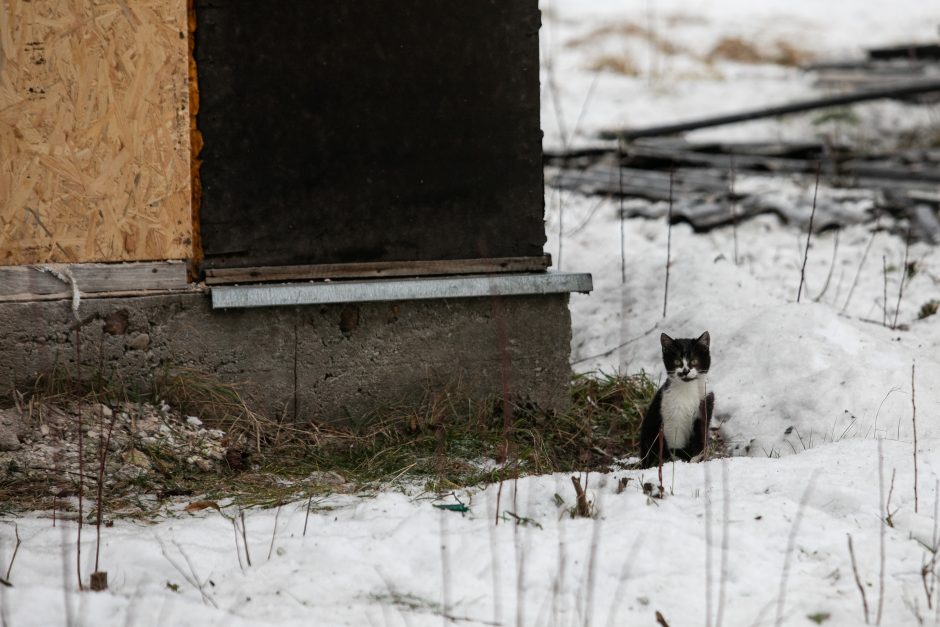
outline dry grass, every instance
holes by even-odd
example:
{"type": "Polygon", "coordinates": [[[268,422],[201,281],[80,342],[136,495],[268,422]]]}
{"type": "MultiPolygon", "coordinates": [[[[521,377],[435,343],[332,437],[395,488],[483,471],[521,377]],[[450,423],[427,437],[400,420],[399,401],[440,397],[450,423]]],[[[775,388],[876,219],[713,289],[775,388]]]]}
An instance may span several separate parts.
{"type": "Polygon", "coordinates": [[[640,75],[640,71],[632,59],[632,58],[625,54],[618,55],[610,54],[603,54],[592,61],[588,67],[589,70],[597,72],[603,71],[631,77],[640,75]]]}
{"type": "Polygon", "coordinates": [[[657,51],[666,55],[675,55],[685,51],[685,48],[662,37],[644,27],[632,22],[620,22],[599,26],[584,34],[568,40],[565,45],[569,48],[579,48],[606,39],[639,39],[654,46],[657,51]]]}
{"type": "Polygon", "coordinates": [[[933,299],[926,302],[919,308],[917,319],[921,320],[931,316],[935,315],[940,307],[940,300],[933,299]]]}
{"type": "MultiPolygon", "coordinates": [[[[381,409],[355,426],[320,423],[296,423],[262,416],[251,410],[235,385],[222,383],[202,373],[184,369],[163,371],[148,394],[139,394],[108,381],[79,390],[62,379],[62,373],[42,379],[19,399],[40,412],[70,411],[79,395],[85,404],[137,398],[140,402],[161,399],[183,415],[197,415],[206,425],[226,431],[228,441],[244,442],[251,455],[244,464],[221,471],[202,471],[171,454],[140,442],[135,445],[153,462],[153,471],[133,479],[112,481],[106,491],[106,515],[145,516],[156,514],[167,497],[209,500],[231,498],[243,506],[271,506],[312,495],[337,491],[383,489],[402,481],[423,484],[428,490],[447,490],[492,482],[527,474],[607,470],[637,452],[640,421],[656,387],[644,374],[628,376],[597,373],[575,377],[570,387],[571,405],[565,412],[548,412],[526,402],[512,403],[510,427],[506,431],[500,403],[495,398],[472,403],[456,389],[428,390],[423,400],[381,409]],[[497,451],[507,446],[511,457],[502,466],[492,463],[497,451]],[[338,477],[338,481],[320,481],[324,477],[338,477]]],[[[5,509],[52,509],[53,493],[67,493],[76,469],[59,467],[52,472],[27,472],[21,468],[4,467],[0,469],[0,501],[5,509]]]]}
{"type": "Polygon", "coordinates": [[[710,63],[721,60],[747,64],[773,64],[791,67],[800,66],[812,59],[812,55],[783,40],[777,40],[769,49],[755,44],[739,37],[723,37],[706,56],[706,60],[710,63]]]}
{"type": "Polygon", "coordinates": [[[266,445],[279,446],[300,435],[295,427],[285,421],[262,416],[250,409],[242,396],[239,385],[222,382],[210,375],[191,369],[165,369],[155,381],[150,395],[156,400],[162,400],[186,413],[200,417],[207,425],[225,431],[231,439],[245,439],[257,453],[266,445]]]}

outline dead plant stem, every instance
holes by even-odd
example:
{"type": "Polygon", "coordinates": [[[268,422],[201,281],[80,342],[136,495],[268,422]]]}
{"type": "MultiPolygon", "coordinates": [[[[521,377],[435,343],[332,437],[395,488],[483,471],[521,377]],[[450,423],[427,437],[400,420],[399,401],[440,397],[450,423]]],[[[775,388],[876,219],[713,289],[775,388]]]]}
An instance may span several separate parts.
{"type": "Polygon", "coordinates": [[[885,505],[883,462],[883,438],[879,436],[878,443],[878,467],[879,489],[879,510],[882,510],[880,517],[879,572],[879,592],[876,616],[876,625],[880,625],[882,614],[884,598],[885,568],[885,544],[886,528],[887,522],[885,513],[882,509],[885,505]]]}
{"type": "Polygon", "coordinates": [[[887,257],[883,256],[883,308],[883,317],[882,326],[887,327],[887,269],[886,258],[887,257]]]}
{"type": "Polygon", "coordinates": [[[911,385],[912,393],[911,397],[912,407],[913,446],[914,484],[914,503],[915,513],[918,512],[918,474],[917,449],[916,405],[915,376],[916,364],[912,362],[911,377],[911,385]]]}
{"type": "Polygon", "coordinates": [[[847,534],[848,548],[850,555],[853,573],[856,584],[861,596],[865,621],[866,625],[870,623],[869,614],[869,609],[865,590],[860,578],[853,546],[851,534],[847,534]]]}
{"type": "Polygon", "coordinates": [[[276,510],[273,529],[272,532],[272,536],[269,548],[267,559],[270,560],[273,553],[277,532],[278,527],[278,523],[280,512],[282,507],[282,503],[279,503],[276,510]]]}
{"type": "Polygon", "coordinates": [[[869,238],[857,268],[856,273],[845,302],[841,310],[841,313],[845,313],[849,305],[860,278],[863,267],[873,243],[876,234],[880,226],[880,214],[876,220],[875,226],[869,238]]]}
{"type": "Polygon", "coordinates": [[[669,195],[667,215],[667,253],[665,279],[663,309],[663,317],[665,318],[667,314],[669,284],[671,257],[671,233],[672,221],[673,199],[674,175],[674,169],[670,169],[669,188],[669,195]]]}
{"type": "Polygon", "coordinates": [[[811,477],[804,491],[799,504],[797,512],[792,525],[788,540],[777,600],[775,621],[774,626],[778,627],[783,624],[785,605],[785,596],[790,567],[791,560],[800,526],[804,512],[819,472],[815,471],[811,477]]]}
{"type": "Polygon", "coordinates": [[[819,182],[821,167],[821,161],[817,163],[815,184],[812,208],[809,223],[803,261],[801,271],[799,288],[798,289],[797,303],[801,302],[800,301],[802,290],[805,280],[805,272],[808,259],[808,252],[810,245],[816,208],[819,182]]]}
{"type": "Polygon", "coordinates": [[[251,567],[251,563],[249,549],[247,539],[245,519],[244,510],[240,510],[241,526],[241,530],[244,548],[246,556],[246,561],[249,567],[251,567]]]}
{"type": "Polygon", "coordinates": [[[735,184],[736,172],[734,162],[734,155],[730,155],[730,207],[732,222],[733,246],[733,262],[736,267],[739,264],[738,249],[737,215],[736,210],[735,184]]]}
{"type": "Polygon", "coordinates": [[[0,584],[10,587],[12,585],[11,574],[16,557],[21,544],[21,539],[18,532],[18,526],[14,522],[15,543],[12,555],[5,574],[4,578],[0,580],[0,584]]]}
{"type": "Polygon", "coordinates": [[[78,399],[77,403],[78,413],[78,455],[79,475],[77,532],[76,545],[76,568],[79,590],[83,590],[81,571],[81,537],[83,521],[84,460],[83,436],[84,432],[82,398],[81,349],[80,351],[81,335],[81,328],[75,328],[75,335],[76,372],[78,391],[78,399]]]}
{"type": "Polygon", "coordinates": [[[618,151],[617,155],[618,161],[619,187],[619,216],[620,238],[621,283],[625,285],[626,279],[626,264],[624,234],[624,202],[623,179],[623,139],[618,137],[618,151]]]}
{"type": "Polygon", "coordinates": [[[723,618],[727,583],[727,561],[729,545],[730,517],[730,500],[727,459],[721,459],[722,477],[722,526],[719,589],[718,594],[718,604],[716,614],[715,627],[721,627],[723,618]]]}
{"type": "Polygon", "coordinates": [[[903,292],[903,289],[907,273],[911,235],[911,229],[909,226],[905,240],[905,245],[904,260],[899,271],[900,276],[899,281],[897,301],[892,325],[892,329],[896,329],[903,292]]]}

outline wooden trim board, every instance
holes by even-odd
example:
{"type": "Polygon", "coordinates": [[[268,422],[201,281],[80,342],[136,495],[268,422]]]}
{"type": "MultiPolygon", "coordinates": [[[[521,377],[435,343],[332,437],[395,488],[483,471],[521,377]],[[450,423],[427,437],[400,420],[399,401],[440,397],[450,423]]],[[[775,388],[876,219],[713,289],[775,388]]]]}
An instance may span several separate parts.
{"type": "Polygon", "coordinates": [[[182,262],[142,262],[107,264],[92,263],[86,264],[52,264],[32,266],[0,266],[0,301],[46,300],[72,297],[72,286],[55,275],[66,276],[66,271],[72,276],[82,294],[188,289],[186,264],[182,262]]]}
{"type": "Polygon", "coordinates": [[[545,271],[551,264],[551,255],[542,256],[447,260],[374,262],[355,263],[214,269],[206,269],[206,285],[215,285],[239,283],[296,281],[334,279],[432,276],[448,275],[535,272],[545,271]]]}

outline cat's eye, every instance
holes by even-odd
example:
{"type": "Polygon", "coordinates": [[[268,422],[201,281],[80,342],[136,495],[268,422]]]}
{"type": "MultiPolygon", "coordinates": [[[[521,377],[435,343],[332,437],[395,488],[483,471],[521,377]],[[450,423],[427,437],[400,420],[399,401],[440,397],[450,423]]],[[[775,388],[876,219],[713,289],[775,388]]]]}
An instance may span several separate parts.
{"type": "Polygon", "coordinates": [[[681,360],[675,360],[674,362],[674,366],[681,366],[681,360]]]}
{"type": "Polygon", "coordinates": [[[693,366],[697,366],[698,362],[698,360],[696,359],[692,359],[690,363],[693,366]]]}

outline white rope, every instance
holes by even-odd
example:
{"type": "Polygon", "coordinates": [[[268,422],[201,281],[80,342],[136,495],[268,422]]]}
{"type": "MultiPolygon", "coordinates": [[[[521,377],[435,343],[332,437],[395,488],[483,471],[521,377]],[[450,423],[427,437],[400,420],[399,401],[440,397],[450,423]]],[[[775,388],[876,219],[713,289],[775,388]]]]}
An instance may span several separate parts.
{"type": "Polygon", "coordinates": [[[71,287],[72,293],[72,302],[71,307],[73,315],[77,321],[81,321],[79,313],[79,308],[81,300],[81,292],[77,283],[69,267],[65,265],[38,265],[33,268],[51,275],[71,287]]]}

